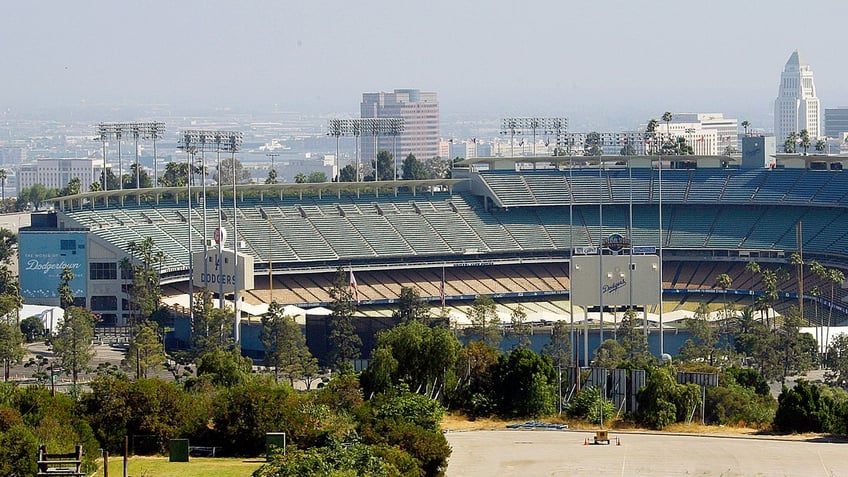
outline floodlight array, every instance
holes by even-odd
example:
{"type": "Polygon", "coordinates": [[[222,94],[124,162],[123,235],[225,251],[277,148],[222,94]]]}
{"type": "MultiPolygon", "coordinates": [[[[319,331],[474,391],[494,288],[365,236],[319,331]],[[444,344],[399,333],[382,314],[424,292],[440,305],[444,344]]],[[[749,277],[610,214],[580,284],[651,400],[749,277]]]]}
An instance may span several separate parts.
{"type": "Polygon", "coordinates": [[[101,140],[105,141],[111,138],[115,138],[119,140],[125,136],[132,137],[138,139],[150,139],[154,140],[162,138],[165,131],[165,124],[162,122],[103,122],[98,124],[97,131],[101,140]]]}
{"type": "Polygon", "coordinates": [[[330,119],[328,126],[328,136],[338,137],[347,136],[399,136],[404,130],[404,122],[402,118],[361,118],[357,119],[330,119]]]}
{"type": "Polygon", "coordinates": [[[178,139],[177,148],[181,150],[206,151],[228,152],[233,153],[240,151],[243,142],[243,133],[239,131],[207,130],[182,130],[178,139]]]}

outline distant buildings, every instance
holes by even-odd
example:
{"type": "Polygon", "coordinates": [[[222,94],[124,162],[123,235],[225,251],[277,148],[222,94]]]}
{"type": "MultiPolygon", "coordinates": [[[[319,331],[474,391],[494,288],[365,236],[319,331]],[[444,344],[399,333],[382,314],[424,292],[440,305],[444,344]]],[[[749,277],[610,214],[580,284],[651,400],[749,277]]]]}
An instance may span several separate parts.
{"type": "MultiPolygon", "coordinates": [[[[389,136],[378,136],[376,150],[387,150],[394,154],[398,166],[407,155],[412,154],[418,159],[423,161],[439,155],[440,131],[439,106],[436,92],[423,92],[417,89],[397,89],[390,93],[383,92],[373,93],[362,93],[361,118],[400,118],[404,120],[403,133],[396,138],[389,136]]],[[[361,139],[361,157],[366,163],[374,160],[375,152],[374,137],[363,135],[361,139]]]]}
{"type": "Polygon", "coordinates": [[[824,121],[825,129],[825,137],[843,140],[843,136],[848,132],[848,107],[841,107],[839,108],[829,108],[825,109],[825,117],[824,121]]]}
{"type": "Polygon", "coordinates": [[[774,128],[776,143],[781,144],[792,133],[800,133],[803,129],[807,130],[811,138],[819,138],[824,131],[821,126],[821,110],[819,98],[817,97],[811,67],[802,60],[797,50],[791,54],[782,73],[777,97],[774,104],[775,110],[774,118],[775,122],[774,128]]]}
{"type": "Polygon", "coordinates": [[[80,190],[84,192],[88,191],[91,184],[100,180],[101,173],[103,166],[103,160],[98,158],[72,159],[57,159],[43,158],[31,163],[17,167],[17,183],[16,194],[20,194],[21,190],[31,187],[36,184],[41,184],[48,189],[60,189],[68,185],[71,179],[76,177],[80,179],[80,190]]]}
{"type": "MultiPolygon", "coordinates": [[[[674,113],[669,126],[671,133],[675,136],[683,136],[694,150],[694,154],[703,155],[723,155],[727,153],[739,153],[738,132],[738,119],[724,118],[723,113],[674,113]]],[[[666,132],[666,126],[660,121],[659,132],[666,132]]]]}

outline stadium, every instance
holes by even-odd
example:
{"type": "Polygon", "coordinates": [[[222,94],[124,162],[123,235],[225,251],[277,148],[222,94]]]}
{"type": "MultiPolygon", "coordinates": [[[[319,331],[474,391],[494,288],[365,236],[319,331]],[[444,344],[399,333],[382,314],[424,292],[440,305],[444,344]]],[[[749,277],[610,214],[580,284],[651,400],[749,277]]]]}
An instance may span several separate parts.
{"type": "MultiPolygon", "coordinates": [[[[602,320],[614,327],[615,309],[579,308],[571,304],[570,259],[576,254],[597,254],[610,236],[624,237],[631,253],[660,253],[662,304],[641,306],[653,353],[677,353],[679,329],[671,325],[687,303],[727,299],[750,305],[763,291],[762,276],[745,271],[749,262],[793,272],[789,256],[801,251],[805,263],[815,260],[827,267],[848,269],[848,176],[841,170],[845,158],[818,156],[818,160],[778,157],[775,168],[741,168],[726,156],[633,156],[482,158],[464,160],[444,180],[298,184],[244,184],[218,195],[215,187],[200,186],[91,192],[56,199],[54,211],[32,214],[32,226],[20,230],[20,271],[22,294],[27,303],[56,305],[60,273],[66,266],[75,272],[71,285],[78,302],[99,315],[104,325],[124,326],[129,315],[121,262],[129,257],[130,245],[150,237],[163,258],[159,269],[164,299],[176,316],[168,338],[172,344],[184,345],[189,341],[188,305],[198,251],[217,250],[215,229],[222,228],[246,260],[247,288],[235,294],[241,304],[240,343],[245,354],[260,358],[259,318],[274,299],[305,324],[309,346],[315,356],[325,356],[328,292],[339,268],[354,278],[358,321],[366,358],[375,331],[392,325],[391,312],[402,287],[412,287],[456,328],[468,323],[465,311],[478,294],[493,297],[505,324],[513,307],[521,305],[540,334],[552,321],[567,320],[578,329],[590,329],[590,349],[597,345],[602,320]],[[720,273],[732,278],[732,286],[723,290],[715,284],[720,273]],[[659,333],[669,335],[660,351],[659,333]]],[[[808,267],[804,269],[805,317],[813,326],[825,324],[825,313],[813,313],[811,304],[834,310],[834,325],[845,319],[845,292],[840,283],[833,294],[810,295],[812,287],[831,288],[808,267]]],[[[780,284],[779,308],[798,304],[799,274],[791,273],[780,284]]]]}

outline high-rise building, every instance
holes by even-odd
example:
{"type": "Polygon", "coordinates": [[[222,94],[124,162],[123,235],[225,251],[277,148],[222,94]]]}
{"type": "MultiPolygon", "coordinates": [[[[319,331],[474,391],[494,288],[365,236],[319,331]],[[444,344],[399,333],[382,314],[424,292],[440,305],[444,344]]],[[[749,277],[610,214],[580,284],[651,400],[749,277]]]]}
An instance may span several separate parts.
{"type": "Polygon", "coordinates": [[[361,157],[366,163],[374,160],[375,151],[384,150],[394,153],[396,164],[400,165],[405,157],[410,154],[423,161],[439,155],[440,129],[438,100],[436,92],[423,92],[417,89],[397,89],[390,93],[385,92],[373,93],[362,93],[361,118],[403,118],[403,131],[397,138],[390,136],[378,136],[375,149],[374,137],[363,135],[361,139],[361,157]]]}
{"type": "Polygon", "coordinates": [[[796,49],[791,55],[782,73],[777,97],[775,101],[774,127],[776,143],[781,144],[792,133],[800,133],[803,129],[807,130],[811,138],[817,138],[822,135],[820,102],[816,94],[812,71],[809,65],[804,62],[796,49]]]}
{"type": "Polygon", "coordinates": [[[848,133],[848,107],[841,107],[837,108],[826,108],[824,116],[825,135],[829,138],[833,138],[842,140],[845,133],[848,133]]]}

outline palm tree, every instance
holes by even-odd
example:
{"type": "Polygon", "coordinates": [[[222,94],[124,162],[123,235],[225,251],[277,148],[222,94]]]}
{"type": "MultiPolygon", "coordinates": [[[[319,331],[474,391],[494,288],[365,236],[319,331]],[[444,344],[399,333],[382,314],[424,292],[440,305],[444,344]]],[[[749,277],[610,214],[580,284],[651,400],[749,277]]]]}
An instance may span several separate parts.
{"type": "Polygon", "coordinates": [[[800,144],[803,148],[804,152],[804,155],[807,155],[807,151],[811,144],[811,139],[809,133],[807,129],[803,129],[800,133],[800,144]]]}
{"type": "Polygon", "coordinates": [[[723,312],[724,318],[723,323],[726,325],[728,321],[727,295],[727,291],[732,285],[732,279],[727,273],[723,273],[718,275],[716,279],[716,285],[720,287],[723,291],[723,312]]]}
{"type": "Polygon", "coordinates": [[[4,169],[0,168],[0,189],[2,189],[2,200],[5,204],[5,182],[7,178],[7,171],[4,169]]]}
{"type": "MultiPolygon", "coordinates": [[[[823,152],[827,149],[827,145],[826,141],[820,139],[816,142],[815,146],[815,150],[818,152],[823,152]]],[[[3,177],[1,176],[0,176],[1,179],[3,177]]]]}
{"type": "Polygon", "coordinates": [[[673,118],[673,116],[671,112],[667,111],[663,113],[662,118],[663,121],[666,122],[667,136],[667,140],[669,141],[671,140],[670,131],[670,122],[673,118]]]}
{"type": "MultiPolygon", "coordinates": [[[[751,261],[747,263],[745,267],[745,271],[749,273],[755,274],[755,275],[760,273],[760,267],[758,263],[753,261],[751,261]]],[[[754,299],[752,294],[752,306],[755,304],[754,299]]],[[[752,285],[751,289],[752,287],[753,289],[753,283],[752,285]]]]}
{"type": "MultiPolygon", "coordinates": [[[[832,324],[833,304],[835,297],[835,285],[844,283],[845,277],[841,270],[833,268],[834,269],[828,269],[826,276],[826,280],[830,283],[830,303],[827,328],[826,327],[825,343],[829,345],[829,340],[830,328],[832,324]]],[[[829,346],[826,346],[824,360],[827,361],[828,350],[829,346]]]]}
{"type": "Polygon", "coordinates": [[[648,153],[650,154],[655,147],[656,137],[656,131],[659,126],[659,122],[655,119],[650,119],[646,125],[645,134],[645,138],[646,142],[650,145],[648,153]]]}
{"type": "Polygon", "coordinates": [[[796,132],[791,132],[787,137],[784,142],[784,153],[791,154],[796,152],[796,143],[798,136],[796,132]]]}
{"type": "Polygon", "coordinates": [[[744,120],[741,124],[744,130],[744,134],[747,138],[748,134],[748,130],[750,126],[750,122],[748,120],[744,120]]]}
{"type": "Polygon", "coordinates": [[[804,317],[804,292],[803,281],[804,265],[803,260],[800,254],[796,252],[790,255],[789,263],[796,267],[798,286],[799,312],[803,320],[804,317]]]}

